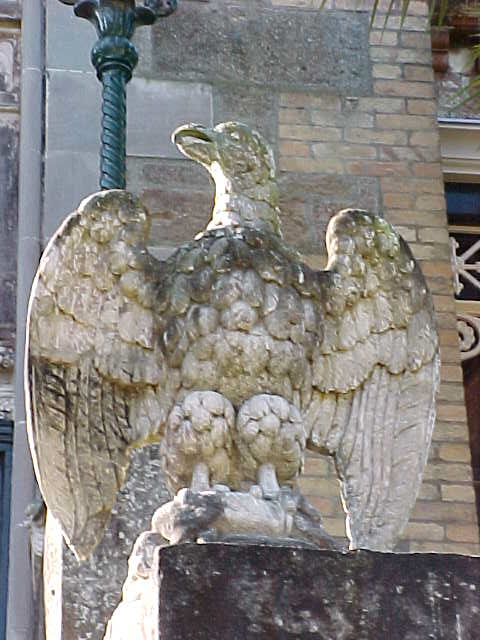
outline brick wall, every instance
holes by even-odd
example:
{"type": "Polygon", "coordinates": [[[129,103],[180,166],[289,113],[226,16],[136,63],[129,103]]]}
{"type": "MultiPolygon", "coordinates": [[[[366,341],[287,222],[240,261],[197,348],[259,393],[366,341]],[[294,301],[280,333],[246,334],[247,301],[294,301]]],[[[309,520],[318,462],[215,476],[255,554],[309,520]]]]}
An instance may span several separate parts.
{"type": "MultiPolygon", "coordinates": [[[[479,530],[475,504],[458,341],[440,156],[433,77],[430,61],[430,37],[424,32],[426,4],[414,1],[402,30],[398,29],[399,17],[390,18],[383,33],[384,15],[380,12],[369,35],[369,55],[372,62],[373,95],[368,97],[325,97],[302,93],[282,93],[279,98],[279,167],[284,176],[290,173],[303,176],[357,176],[361,179],[371,179],[370,188],[378,194],[378,208],[409,243],[428,280],[437,313],[442,357],[441,383],[437,407],[437,421],[424,482],[413,514],[398,546],[399,550],[468,553],[480,553],[479,530]]],[[[344,535],[344,514],[338,495],[338,487],[333,463],[311,456],[307,461],[305,478],[301,484],[306,494],[325,516],[325,526],[332,535],[344,535]]],[[[308,198],[301,200],[284,202],[284,208],[304,217],[308,210],[322,229],[332,211],[327,201],[319,202],[318,211],[308,198]]],[[[273,0],[273,4],[315,10],[316,2],[273,0]]],[[[369,195],[362,201],[350,201],[347,193],[343,205],[369,206],[369,195]]],[[[314,265],[321,263],[322,254],[317,252],[306,257],[314,265]]],[[[342,1],[335,8],[348,9],[356,3],[342,1]]]]}

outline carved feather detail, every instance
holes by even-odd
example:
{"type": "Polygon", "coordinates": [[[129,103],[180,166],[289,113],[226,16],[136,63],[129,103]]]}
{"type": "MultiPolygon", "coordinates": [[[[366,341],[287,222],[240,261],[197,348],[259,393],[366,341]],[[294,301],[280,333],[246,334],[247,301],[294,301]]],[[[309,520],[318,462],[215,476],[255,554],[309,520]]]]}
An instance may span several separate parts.
{"type": "Polygon", "coordinates": [[[179,248],[165,263],[155,260],[146,249],[150,216],[137,198],[121,190],[93,194],[64,222],[45,250],[32,290],[28,331],[28,382],[29,434],[38,480],[48,506],[61,523],[66,539],[80,558],[86,558],[103,535],[115,497],[127,474],[130,448],[161,441],[163,466],[174,490],[189,480],[197,462],[205,464],[213,481],[238,486],[252,483],[257,464],[274,464],[283,483],[294,484],[302,465],[305,446],[335,456],[347,512],[352,546],[389,550],[405,524],[419,488],[431,435],[438,370],[438,342],[431,300],[423,277],[405,242],[384,219],[360,210],[346,210],[333,217],[327,230],[328,265],[325,271],[310,270],[282,239],[272,151],[260,135],[236,123],[227,123],[210,130],[188,126],[176,132],[179,149],[209,169],[217,183],[217,200],[209,226],[196,240],[179,248]]]}

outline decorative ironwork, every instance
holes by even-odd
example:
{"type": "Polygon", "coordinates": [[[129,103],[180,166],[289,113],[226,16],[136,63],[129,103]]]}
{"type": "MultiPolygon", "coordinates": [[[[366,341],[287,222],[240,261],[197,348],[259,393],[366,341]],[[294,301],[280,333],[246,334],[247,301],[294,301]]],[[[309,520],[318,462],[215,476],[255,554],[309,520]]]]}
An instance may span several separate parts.
{"type": "Polygon", "coordinates": [[[458,256],[457,251],[460,245],[454,237],[450,238],[452,254],[452,264],[454,275],[454,287],[456,295],[460,294],[464,288],[461,278],[465,279],[473,286],[480,291],[480,261],[473,262],[472,259],[477,253],[480,255],[480,238],[475,242],[465,251],[458,256]]]}
{"type": "Polygon", "coordinates": [[[454,289],[457,300],[457,328],[460,342],[461,360],[467,360],[480,355],[480,262],[478,258],[480,254],[480,237],[466,228],[455,228],[456,236],[450,236],[452,266],[454,277],[454,289]]]}
{"type": "Polygon", "coordinates": [[[457,329],[459,334],[460,342],[461,359],[464,360],[470,359],[480,355],[480,318],[470,315],[458,314],[457,325],[457,329]]]}
{"type": "Polygon", "coordinates": [[[102,123],[100,165],[100,189],[126,188],[126,85],[130,80],[139,57],[131,39],[137,26],[151,25],[157,17],[166,17],[176,9],[177,4],[176,0],[160,0],[148,2],[146,6],[137,7],[135,0],[79,0],[75,3],[71,0],[59,0],[65,4],[74,5],[74,11],[77,16],[89,20],[95,28],[99,39],[92,48],[91,59],[103,86],[102,97],[102,123]]]}

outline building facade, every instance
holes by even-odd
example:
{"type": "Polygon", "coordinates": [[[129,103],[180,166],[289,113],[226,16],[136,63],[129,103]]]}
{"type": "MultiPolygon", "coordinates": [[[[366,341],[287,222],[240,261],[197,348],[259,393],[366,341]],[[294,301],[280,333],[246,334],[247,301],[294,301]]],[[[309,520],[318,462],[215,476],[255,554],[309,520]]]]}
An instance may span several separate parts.
{"type": "MultiPolygon", "coordinates": [[[[425,32],[427,4],[413,0],[402,28],[400,13],[395,11],[384,28],[386,1],[369,29],[371,1],[328,0],[320,12],[321,0],[183,0],[176,14],[136,33],[140,62],[128,91],[128,189],[140,195],[152,214],[151,252],[162,258],[203,229],[212,209],[213,186],[205,172],[180,156],[169,140],[174,127],[190,121],[208,124],[237,119],[257,128],[273,146],[278,164],[283,228],[288,242],[299,248],[309,265],[319,268],[325,264],[324,234],[330,216],[343,207],[354,206],[382,213],[405,237],[422,266],[433,295],[440,333],[442,365],[436,427],[424,481],[414,512],[397,548],[399,552],[480,553],[471,451],[457,323],[459,308],[454,296],[465,276],[452,264],[444,182],[450,207],[464,185],[478,182],[477,156],[480,134],[474,111],[457,119],[441,105],[439,121],[437,92],[447,80],[433,72],[430,35],[425,32]],[[460,163],[467,164],[469,173],[461,172],[460,163]]],[[[97,189],[100,88],[88,58],[95,36],[93,28],[58,1],[23,0],[23,16],[18,2],[0,2],[0,59],[4,51],[5,91],[0,91],[0,130],[9,167],[0,174],[10,190],[2,189],[2,223],[7,231],[2,236],[2,303],[0,314],[0,346],[10,359],[0,378],[0,394],[6,398],[4,417],[13,421],[13,464],[0,489],[11,492],[7,621],[7,640],[32,639],[39,591],[30,590],[33,554],[24,510],[35,501],[35,488],[26,443],[22,388],[23,336],[28,292],[41,249],[64,217],[86,195],[97,189]],[[18,207],[16,198],[18,148],[20,149],[18,207]],[[20,76],[22,80],[21,130],[19,103],[20,76]],[[20,27],[22,34],[22,60],[18,58],[20,27]]],[[[106,619],[118,601],[129,551],[137,534],[147,528],[153,510],[166,499],[155,448],[137,452],[126,487],[118,501],[107,537],[88,564],[79,567],[68,550],[61,550],[57,533],[50,531],[48,556],[54,587],[48,606],[63,608],[63,639],[100,638],[106,619]]],[[[300,487],[323,516],[326,531],[339,538],[345,537],[344,518],[333,461],[310,455],[300,487]]],[[[465,218],[449,226],[460,244],[476,224],[465,233],[465,218]]],[[[459,259],[472,244],[460,246],[459,259]]],[[[462,315],[477,317],[469,306],[462,315]]]]}

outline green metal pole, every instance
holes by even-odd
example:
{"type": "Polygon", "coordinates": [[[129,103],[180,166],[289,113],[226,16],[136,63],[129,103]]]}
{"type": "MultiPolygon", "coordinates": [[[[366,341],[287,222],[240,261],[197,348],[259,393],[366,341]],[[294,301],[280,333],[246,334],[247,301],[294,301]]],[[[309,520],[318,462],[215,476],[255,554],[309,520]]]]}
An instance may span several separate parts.
{"type": "Polygon", "coordinates": [[[91,55],[92,62],[96,70],[98,79],[102,82],[102,115],[100,165],[100,189],[125,189],[126,183],[126,85],[130,80],[139,57],[131,39],[137,26],[153,24],[157,17],[165,17],[173,12],[177,5],[176,0],[151,0],[147,6],[136,7],[135,0],[59,0],[66,4],[74,5],[75,15],[89,20],[96,29],[98,40],[93,47],[91,55]]]}

